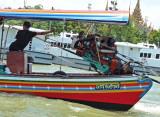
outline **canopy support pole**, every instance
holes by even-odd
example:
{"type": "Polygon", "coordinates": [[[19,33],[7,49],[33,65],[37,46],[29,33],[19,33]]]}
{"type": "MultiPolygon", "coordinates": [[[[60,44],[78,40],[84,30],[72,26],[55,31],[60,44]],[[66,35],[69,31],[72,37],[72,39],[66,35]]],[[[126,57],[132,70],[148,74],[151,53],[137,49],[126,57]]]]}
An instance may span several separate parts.
{"type": "MultiPolygon", "coordinates": [[[[63,31],[62,42],[63,44],[64,38],[65,29],[66,23],[66,19],[63,19],[64,24],[63,25],[63,31]]],[[[62,63],[62,58],[63,52],[61,48],[61,61],[60,68],[60,72],[62,69],[61,67],[62,63]]],[[[62,46],[61,44],[60,46],[62,46]]]]}
{"type": "MultiPolygon", "coordinates": [[[[2,50],[6,51],[7,50],[6,47],[8,37],[9,31],[11,27],[9,24],[8,30],[7,28],[5,39],[4,37],[4,42],[3,49],[2,50]]],[[[4,59],[4,53],[6,52],[2,52],[2,62],[4,59]]]]}
{"type": "MultiPolygon", "coordinates": [[[[97,54],[98,60],[101,65],[101,62],[99,50],[97,43],[97,40],[96,35],[94,39],[95,42],[97,54]]],[[[95,34],[97,30],[96,31],[96,27],[94,23],[93,24],[93,33],[95,34]]]]}
{"type": "Polygon", "coordinates": [[[2,26],[1,30],[2,28],[1,32],[2,34],[1,35],[0,48],[0,58],[1,62],[3,62],[2,57],[3,52],[2,51],[3,42],[4,32],[4,20],[2,20],[2,26]]]}

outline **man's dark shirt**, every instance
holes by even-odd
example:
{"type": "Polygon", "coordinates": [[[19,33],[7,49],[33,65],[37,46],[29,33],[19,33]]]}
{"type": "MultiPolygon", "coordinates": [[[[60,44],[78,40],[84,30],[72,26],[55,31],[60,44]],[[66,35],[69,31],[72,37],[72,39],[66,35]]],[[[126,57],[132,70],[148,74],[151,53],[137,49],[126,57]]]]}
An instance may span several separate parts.
{"type": "Polygon", "coordinates": [[[9,50],[12,51],[20,51],[18,50],[22,51],[23,51],[23,50],[28,44],[32,39],[35,35],[36,37],[36,34],[38,33],[27,30],[19,30],[17,33],[16,38],[15,36],[16,40],[10,45],[9,50]]]}

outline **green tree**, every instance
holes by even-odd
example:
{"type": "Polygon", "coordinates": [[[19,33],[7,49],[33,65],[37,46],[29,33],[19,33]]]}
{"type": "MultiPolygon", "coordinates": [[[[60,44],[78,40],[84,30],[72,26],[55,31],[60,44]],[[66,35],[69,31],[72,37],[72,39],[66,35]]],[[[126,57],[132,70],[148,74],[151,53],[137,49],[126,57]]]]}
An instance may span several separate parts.
{"type": "Polygon", "coordinates": [[[32,8],[37,9],[43,9],[43,5],[39,4],[37,5],[36,5],[32,8]]]}
{"type": "Polygon", "coordinates": [[[154,30],[150,33],[149,38],[149,43],[154,43],[159,46],[160,44],[160,30],[154,30]]]}

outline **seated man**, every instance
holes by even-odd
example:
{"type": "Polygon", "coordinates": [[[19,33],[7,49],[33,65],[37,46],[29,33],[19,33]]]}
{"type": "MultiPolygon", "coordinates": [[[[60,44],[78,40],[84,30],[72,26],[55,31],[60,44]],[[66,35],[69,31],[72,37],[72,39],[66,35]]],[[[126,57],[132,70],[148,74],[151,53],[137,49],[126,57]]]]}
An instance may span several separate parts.
{"type": "Polygon", "coordinates": [[[107,37],[103,36],[99,38],[100,43],[99,46],[99,53],[100,59],[102,64],[110,66],[109,67],[111,75],[112,74],[114,74],[115,70],[116,70],[118,65],[118,61],[115,56],[117,49],[116,51],[115,40],[111,37],[107,37]]]}
{"type": "Polygon", "coordinates": [[[108,60],[110,60],[115,57],[116,51],[117,51],[116,48],[115,43],[114,45],[115,41],[113,38],[109,37],[102,36],[104,37],[99,38],[100,43],[98,47],[99,47],[99,55],[100,53],[102,63],[106,64],[105,63],[107,62],[108,64],[108,60]]]}
{"type": "Polygon", "coordinates": [[[131,67],[130,62],[131,61],[128,62],[124,64],[123,63],[122,69],[123,67],[123,73],[126,74],[132,74],[133,72],[133,67],[131,67]]]}
{"type": "Polygon", "coordinates": [[[116,51],[115,41],[116,40],[111,37],[101,37],[101,44],[102,48],[105,48],[111,50],[116,51]]]}
{"type": "Polygon", "coordinates": [[[83,49],[81,53],[84,53],[82,54],[81,55],[81,56],[84,60],[89,62],[90,64],[95,70],[96,71],[102,74],[108,74],[109,69],[108,65],[105,64],[105,65],[102,64],[100,59],[99,56],[98,52],[99,50],[97,47],[97,43],[96,45],[97,40],[101,37],[100,36],[99,34],[89,34],[88,36],[87,34],[87,39],[83,39],[83,40],[78,42],[82,43],[83,47],[83,49]]]}
{"type": "Polygon", "coordinates": [[[79,32],[79,35],[76,37],[72,38],[72,42],[71,47],[74,49],[78,47],[79,47],[81,42],[80,41],[84,39],[84,31],[79,32]]]}
{"type": "Polygon", "coordinates": [[[73,49],[76,49],[76,54],[80,56],[83,56],[83,50],[84,52],[83,47],[83,43],[84,35],[84,31],[82,31],[78,33],[80,34],[76,37],[74,38],[73,38],[71,46],[73,49]]]}

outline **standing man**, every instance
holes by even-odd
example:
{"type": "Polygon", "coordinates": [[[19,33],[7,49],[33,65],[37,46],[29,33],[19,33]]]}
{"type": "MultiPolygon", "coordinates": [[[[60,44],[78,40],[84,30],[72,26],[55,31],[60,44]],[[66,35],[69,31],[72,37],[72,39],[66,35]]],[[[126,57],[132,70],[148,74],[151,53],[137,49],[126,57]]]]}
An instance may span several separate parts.
{"type": "Polygon", "coordinates": [[[34,37],[37,35],[43,35],[53,32],[53,31],[38,32],[35,32],[29,31],[29,29],[31,26],[30,22],[26,21],[25,21],[23,25],[23,30],[19,30],[17,33],[15,38],[17,39],[13,42],[11,44],[9,48],[9,51],[23,51],[24,49],[32,39],[34,37]]]}

